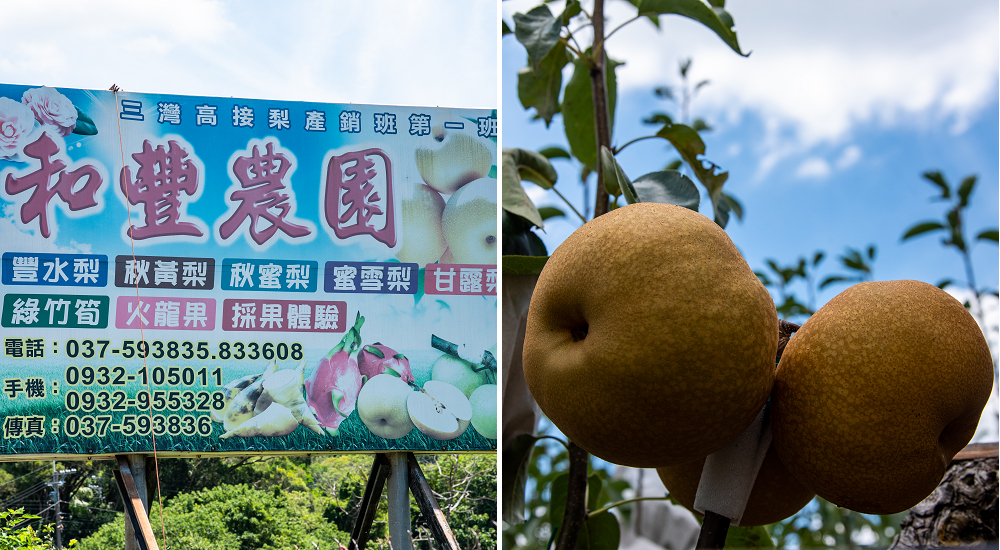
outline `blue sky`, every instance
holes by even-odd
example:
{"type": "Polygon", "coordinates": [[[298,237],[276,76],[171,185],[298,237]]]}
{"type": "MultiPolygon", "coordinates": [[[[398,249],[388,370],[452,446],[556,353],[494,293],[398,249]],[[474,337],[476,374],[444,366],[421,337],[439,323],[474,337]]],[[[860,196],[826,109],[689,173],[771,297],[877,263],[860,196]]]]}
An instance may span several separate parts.
{"type": "MultiPolygon", "coordinates": [[[[744,204],[746,220],[731,222],[727,230],[754,269],[762,268],[766,257],[785,264],[821,249],[828,255],[819,272],[840,271],[835,257],[850,247],[876,246],[875,279],[913,278],[935,283],[944,278],[964,279],[959,255],[942,247],[934,235],[900,243],[901,234],[916,222],[944,217],[944,206],[930,201],[935,189],[920,177],[925,170],[940,169],[954,185],[970,173],[980,176],[968,221],[972,231],[997,226],[998,184],[997,6],[989,2],[961,2],[946,14],[929,2],[888,2],[878,9],[861,2],[805,8],[786,2],[731,2],[730,8],[743,49],[753,51],[749,58],[740,58],[708,31],[679,17],[664,17],[660,34],[642,20],[611,38],[609,55],[627,64],[618,70],[619,97],[614,140],[618,144],[656,130],[640,121],[654,111],[678,112],[675,105],[653,95],[654,86],[679,84],[678,60],[692,57],[691,81],[710,80],[693,102],[692,115],[706,119],[714,130],[704,135],[708,157],[731,174],[725,189],[744,204]],[[892,20],[893,13],[900,24],[874,25],[870,20],[892,20]],[[816,30],[819,19],[837,30],[816,30]]],[[[503,147],[535,148],[566,144],[558,114],[549,131],[520,106],[516,93],[516,71],[525,64],[524,48],[510,35],[502,41],[503,147]]],[[[648,140],[629,147],[618,159],[631,178],[659,169],[677,156],[660,140],[648,140]]],[[[978,283],[997,288],[997,247],[982,242],[973,247],[978,283]]],[[[559,159],[560,188],[582,207],[577,165],[559,159]]],[[[551,250],[580,223],[569,218],[549,223],[543,238],[551,250]]],[[[511,24],[514,11],[531,9],[533,2],[504,2],[504,18],[511,24]]],[[[628,7],[610,3],[611,28],[624,20],[628,7]]],[[[561,205],[558,198],[534,188],[531,192],[539,204],[561,205]]],[[[844,288],[835,284],[819,296],[821,304],[844,288]]]]}
{"type": "MultiPolygon", "coordinates": [[[[933,284],[947,277],[965,283],[964,269],[959,254],[940,245],[940,236],[927,235],[902,243],[899,237],[916,222],[944,219],[945,205],[930,200],[937,192],[920,174],[939,169],[954,186],[971,173],[979,177],[966,221],[969,236],[998,225],[998,121],[1000,117],[998,89],[998,5],[988,0],[949,2],[911,1],[807,3],[788,0],[728,1],[742,49],[753,53],[742,59],[705,27],[675,16],[662,17],[660,32],[644,19],[630,25],[608,40],[608,55],[626,64],[617,71],[619,91],[613,141],[618,145],[656,130],[640,121],[654,111],[665,111],[679,119],[677,106],[653,95],[653,87],[680,84],[678,61],[692,57],[691,83],[709,80],[692,103],[691,116],[703,118],[714,128],[704,136],[706,156],[731,174],[724,189],[743,202],[745,221],[731,221],[727,231],[754,270],[763,269],[769,257],[786,266],[819,250],[827,252],[818,277],[845,272],[836,258],[850,247],[877,246],[874,279],[919,279],[933,284]]],[[[558,114],[548,130],[521,107],[517,97],[516,72],[527,63],[524,49],[511,34],[502,40],[502,146],[535,149],[551,145],[567,146],[558,114]]],[[[617,159],[631,178],[661,169],[677,156],[660,140],[646,140],[626,149],[617,159]]],[[[995,290],[998,286],[998,247],[981,241],[972,245],[977,283],[995,290]]],[[[558,159],[559,189],[582,210],[578,165],[558,159]]],[[[549,222],[542,237],[551,251],[581,223],[568,217],[549,222]]],[[[607,2],[609,30],[632,16],[635,9],[623,2],[607,2]]],[[[502,3],[503,18],[513,27],[513,14],[531,9],[537,1],[512,0],[502,3]]],[[[540,205],[563,206],[559,198],[528,183],[529,194],[540,205]]],[[[996,299],[985,303],[989,336],[996,355],[996,299]]],[[[844,289],[846,284],[832,284],[817,296],[817,307],[844,289]]],[[[549,5],[556,14],[563,8],[558,2],[549,5]]]]}

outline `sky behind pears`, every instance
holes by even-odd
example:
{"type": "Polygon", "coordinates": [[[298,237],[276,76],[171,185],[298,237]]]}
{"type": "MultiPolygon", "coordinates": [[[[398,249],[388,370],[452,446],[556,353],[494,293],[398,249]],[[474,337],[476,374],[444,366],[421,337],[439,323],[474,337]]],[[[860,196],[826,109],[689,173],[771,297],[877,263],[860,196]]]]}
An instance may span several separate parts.
{"type": "MultiPolygon", "coordinates": [[[[990,0],[962,0],[945,5],[927,0],[804,2],[793,0],[730,0],[725,4],[733,19],[741,48],[751,55],[741,58],[705,27],[677,16],[661,16],[659,30],[645,18],[614,34],[605,45],[610,58],[625,63],[616,70],[618,97],[612,142],[618,145],[658,129],[641,122],[653,112],[665,112],[676,120],[685,119],[677,104],[652,93],[660,85],[680,89],[679,63],[690,58],[689,86],[706,81],[691,103],[687,121],[703,118],[712,130],[702,134],[708,158],[730,174],[724,189],[743,204],[745,219],[730,222],[726,230],[754,270],[767,271],[767,259],[787,267],[822,250],[826,257],[815,270],[816,283],[831,275],[851,275],[838,259],[850,249],[875,248],[874,280],[915,279],[935,284],[947,278],[957,282],[952,292],[962,298],[966,275],[960,254],[939,244],[944,233],[924,235],[901,243],[903,233],[918,222],[943,219],[947,207],[921,173],[938,169],[955,188],[967,175],[979,176],[965,222],[970,241],[980,230],[998,227],[998,144],[1000,43],[998,4],[990,0]]],[[[553,145],[568,148],[559,114],[548,129],[518,102],[516,72],[527,64],[525,50],[511,34],[501,40],[502,146],[536,150],[553,145]]],[[[617,158],[630,179],[661,169],[679,156],[661,140],[644,140],[626,148],[617,158]]],[[[560,207],[570,215],[547,222],[542,237],[550,252],[581,223],[557,196],[528,183],[526,187],[535,204],[560,207]]],[[[584,199],[578,164],[555,159],[559,180],[556,186],[579,210],[592,209],[594,176],[584,199]]],[[[998,289],[998,248],[992,242],[972,242],[976,286],[998,289]]],[[[635,8],[625,1],[607,1],[608,31],[635,16],[635,8]]],[[[985,304],[987,338],[997,356],[997,300],[991,297],[985,304]]],[[[537,0],[509,0],[502,3],[502,18],[513,28],[513,15],[538,6],[537,0]]],[[[819,291],[809,305],[819,307],[848,286],[839,282],[819,291]]],[[[811,302],[801,281],[792,288],[802,302],[811,302]]],[[[553,13],[561,13],[563,2],[548,3],[553,13]]],[[[588,45],[587,28],[579,31],[588,45]]]]}

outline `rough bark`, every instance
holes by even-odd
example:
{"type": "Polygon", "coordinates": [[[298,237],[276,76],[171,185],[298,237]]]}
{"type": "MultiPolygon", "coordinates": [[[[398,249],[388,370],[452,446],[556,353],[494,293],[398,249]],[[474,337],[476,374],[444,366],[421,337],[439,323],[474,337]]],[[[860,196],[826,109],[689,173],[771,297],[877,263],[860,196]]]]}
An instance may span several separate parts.
{"type": "Polygon", "coordinates": [[[998,457],[993,457],[954,461],[937,489],[922,502],[910,510],[901,523],[901,530],[889,550],[949,546],[975,546],[989,542],[995,549],[998,538],[998,457]]]}

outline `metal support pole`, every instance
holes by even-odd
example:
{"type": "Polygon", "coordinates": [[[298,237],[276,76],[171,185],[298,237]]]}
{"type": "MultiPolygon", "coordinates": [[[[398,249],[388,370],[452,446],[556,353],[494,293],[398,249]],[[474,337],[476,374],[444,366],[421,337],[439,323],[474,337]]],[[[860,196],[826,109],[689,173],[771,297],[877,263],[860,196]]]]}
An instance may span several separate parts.
{"type": "Polygon", "coordinates": [[[393,550],[412,550],[409,491],[408,474],[408,453],[402,452],[388,453],[390,465],[390,474],[387,494],[388,500],[388,516],[390,540],[393,550]]]}
{"type": "Polygon", "coordinates": [[[439,548],[443,550],[458,550],[458,544],[413,453],[409,452],[379,453],[375,457],[351,536],[350,550],[364,550],[375,513],[386,479],[389,478],[388,501],[390,543],[393,550],[412,550],[409,492],[412,492],[420,510],[427,522],[439,548]]]}
{"type": "MultiPolygon", "coordinates": [[[[144,472],[145,461],[132,456],[116,455],[117,467],[114,473],[117,484],[124,503],[127,519],[126,525],[131,525],[133,535],[131,539],[136,545],[136,550],[158,550],[158,546],[149,523],[146,507],[142,500],[145,496],[145,491],[140,495],[131,471],[131,459],[135,459],[137,464],[141,464],[144,472]]],[[[128,548],[129,539],[126,539],[126,548],[128,548]]]]}

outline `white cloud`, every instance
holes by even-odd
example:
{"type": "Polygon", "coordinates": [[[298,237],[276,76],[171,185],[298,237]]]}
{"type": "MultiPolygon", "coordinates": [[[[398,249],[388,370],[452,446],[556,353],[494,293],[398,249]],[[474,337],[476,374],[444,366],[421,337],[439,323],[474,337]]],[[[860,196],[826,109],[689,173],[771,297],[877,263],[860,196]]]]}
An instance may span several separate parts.
{"type": "MultiPolygon", "coordinates": [[[[747,59],[737,55],[704,26],[676,16],[661,17],[661,32],[642,20],[609,38],[608,54],[627,63],[617,71],[620,94],[632,92],[648,97],[652,87],[677,83],[677,61],[692,56],[691,82],[709,79],[712,83],[701,90],[693,110],[717,124],[734,124],[750,114],[761,118],[765,130],[752,151],[760,158],[758,177],[762,177],[780,161],[794,155],[808,154],[818,144],[839,144],[849,140],[854,129],[863,124],[922,127],[946,123],[954,133],[962,133],[979,111],[997,99],[998,53],[998,4],[988,0],[943,4],[929,0],[847,0],[840,2],[802,2],[798,0],[735,0],[726,4],[734,19],[741,47],[753,53],[747,59]]],[[[626,3],[608,3],[609,28],[614,28],[635,13],[626,3]]],[[[525,0],[504,1],[504,16],[530,8],[535,3],[525,0]]]]}
{"type": "Polygon", "coordinates": [[[816,157],[809,157],[802,162],[797,169],[795,175],[800,178],[813,178],[820,179],[828,177],[832,171],[828,162],[822,158],[816,157]]]}
{"type": "Polygon", "coordinates": [[[852,166],[860,160],[862,155],[859,147],[855,145],[852,145],[845,148],[839,158],[834,163],[837,169],[843,170],[852,166]]]}
{"type": "Polygon", "coordinates": [[[0,63],[5,82],[107,90],[113,82],[128,91],[332,102],[493,108],[497,106],[497,25],[495,8],[478,3],[381,1],[375,4],[305,0],[277,5],[267,3],[208,0],[148,1],[109,0],[69,3],[52,0],[6,4],[0,24],[0,47],[5,53],[0,63]]]}

